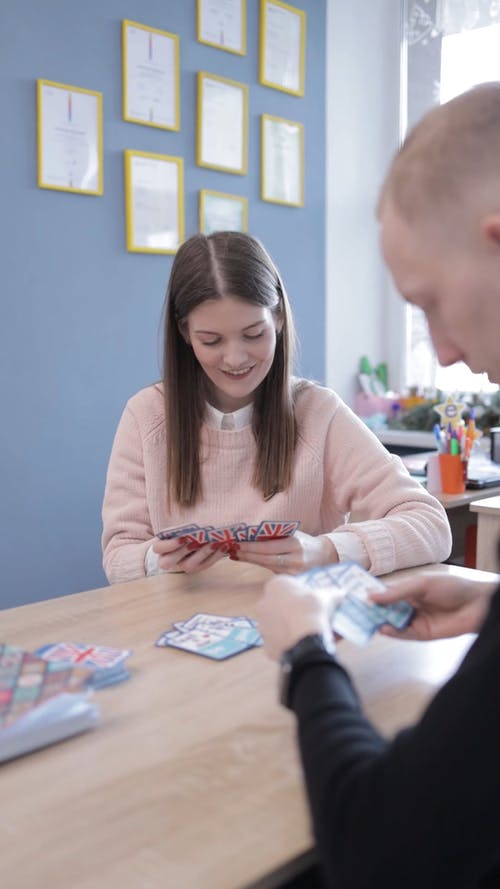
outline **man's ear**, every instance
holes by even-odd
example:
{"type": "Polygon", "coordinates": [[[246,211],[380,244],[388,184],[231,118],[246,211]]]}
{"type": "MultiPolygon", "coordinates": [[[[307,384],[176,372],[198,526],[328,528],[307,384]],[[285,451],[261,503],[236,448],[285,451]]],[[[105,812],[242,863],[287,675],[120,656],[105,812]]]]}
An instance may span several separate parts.
{"type": "Polygon", "coordinates": [[[496,214],[490,214],[484,217],[482,221],[482,230],[488,241],[493,242],[500,248],[500,214],[494,213],[496,214]]]}

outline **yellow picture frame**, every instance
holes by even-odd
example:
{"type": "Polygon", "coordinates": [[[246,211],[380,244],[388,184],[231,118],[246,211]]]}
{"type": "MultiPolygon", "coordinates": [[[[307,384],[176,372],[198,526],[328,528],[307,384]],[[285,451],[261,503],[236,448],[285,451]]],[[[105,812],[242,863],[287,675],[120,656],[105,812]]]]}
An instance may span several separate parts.
{"type": "MultiPolygon", "coordinates": [[[[241,56],[246,55],[246,0],[232,0],[233,3],[238,3],[240,8],[240,42],[241,48],[238,49],[224,44],[224,35],[222,32],[222,41],[212,40],[207,32],[214,29],[205,25],[205,37],[203,37],[203,5],[209,3],[213,7],[213,0],[197,0],[197,41],[205,45],[241,56]]],[[[221,4],[227,4],[227,0],[220,0],[221,4]]]]}
{"type": "Polygon", "coordinates": [[[199,193],[199,231],[206,234],[219,230],[228,230],[244,232],[248,232],[248,201],[246,197],[203,188],[199,193]],[[232,205],[239,205],[241,216],[241,224],[236,226],[232,224],[235,215],[227,211],[232,209],[232,205]],[[217,212],[223,221],[223,225],[214,225],[209,221],[217,219],[217,212]],[[226,205],[226,219],[224,220],[224,205],[226,205]]]}
{"type": "Polygon", "coordinates": [[[261,119],[261,197],[263,201],[299,208],[304,206],[305,196],[305,167],[304,124],[268,114],[262,114],[261,119]]]}
{"type": "Polygon", "coordinates": [[[178,35],[130,20],[124,19],[122,23],[122,114],[125,121],[166,130],[180,131],[180,47],[178,35]],[[151,63],[151,76],[144,77],[149,63],[151,63]]]}
{"type": "Polygon", "coordinates": [[[165,155],[128,149],[124,151],[126,248],[128,252],[159,254],[174,254],[184,239],[184,163],[182,157],[165,155]],[[162,192],[167,194],[174,188],[174,200],[169,207],[162,197],[162,192]]]}
{"type": "Polygon", "coordinates": [[[240,175],[246,175],[248,166],[248,94],[249,88],[247,84],[206,72],[201,70],[198,74],[196,155],[196,162],[199,166],[240,175]],[[225,90],[225,101],[221,101],[225,90]],[[238,116],[241,122],[238,128],[238,116]]]}
{"type": "Polygon", "coordinates": [[[37,183],[40,188],[97,196],[103,195],[103,148],[102,93],[84,88],[43,79],[37,79],[37,183]]]}
{"type": "Polygon", "coordinates": [[[262,85],[299,97],[305,96],[306,15],[305,11],[280,0],[261,0],[260,15],[260,28],[259,81],[262,85]],[[273,30],[275,42],[281,29],[281,45],[272,46],[268,36],[268,12],[273,12],[276,21],[273,30]],[[299,32],[298,47],[293,45],[297,43],[292,32],[298,28],[299,32]],[[293,63],[291,73],[288,67],[291,58],[293,63]]]}

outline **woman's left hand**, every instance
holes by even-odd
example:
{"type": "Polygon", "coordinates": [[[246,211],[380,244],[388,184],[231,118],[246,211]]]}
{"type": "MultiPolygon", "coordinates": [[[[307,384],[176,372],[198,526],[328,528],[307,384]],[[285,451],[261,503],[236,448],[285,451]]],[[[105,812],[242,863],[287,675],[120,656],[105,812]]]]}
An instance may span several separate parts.
{"type": "Polygon", "coordinates": [[[255,541],[239,541],[236,555],[229,557],[239,561],[243,561],[261,566],[279,574],[295,574],[313,567],[338,562],[338,554],[332,542],[325,536],[312,536],[297,530],[294,535],[284,538],[255,541]]]}

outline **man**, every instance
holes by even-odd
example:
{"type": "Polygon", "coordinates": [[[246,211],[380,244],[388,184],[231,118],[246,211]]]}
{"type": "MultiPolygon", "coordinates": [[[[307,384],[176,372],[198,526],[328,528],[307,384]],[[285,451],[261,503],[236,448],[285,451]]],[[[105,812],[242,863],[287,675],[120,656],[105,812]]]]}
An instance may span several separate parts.
{"type": "MultiPolygon", "coordinates": [[[[500,592],[494,584],[428,575],[392,585],[387,593],[373,597],[384,604],[406,597],[417,610],[409,630],[399,634],[387,627],[383,632],[408,638],[430,639],[473,631],[481,631],[458,671],[434,698],[418,724],[387,743],[364,716],[348,676],[337,660],[328,620],[328,603],[311,591],[305,591],[296,580],[278,577],[268,583],[260,606],[259,621],[269,655],[282,661],[287,684],[285,698],[298,717],[299,740],[319,856],[327,886],[343,889],[473,889],[500,886],[500,592]]],[[[402,297],[423,309],[440,362],[445,365],[464,359],[474,372],[487,371],[491,380],[500,383],[500,83],[483,85],[430,112],[410,134],[389,168],[378,205],[383,255],[402,297]]]]}

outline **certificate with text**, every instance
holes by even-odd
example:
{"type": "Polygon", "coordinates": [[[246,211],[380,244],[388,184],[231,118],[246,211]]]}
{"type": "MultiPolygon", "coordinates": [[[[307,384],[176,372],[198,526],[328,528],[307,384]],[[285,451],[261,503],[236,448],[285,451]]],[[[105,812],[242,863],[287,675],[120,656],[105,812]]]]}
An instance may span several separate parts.
{"type": "Polygon", "coordinates": [[[129,150],[125,150],[125,159],[126,239],[128,251],[150,253],[175,253],[184,238],[183,158],[129,150]]]}
{"type": "Polygon", "coordinates": [[[203,166],[243,175],[247,173],[248,109],[248,85],[204,72],[198,72],[198,101],[197,164],[203,166]]]}
{"type": "Polygon", "coordinates": [[[100,196],[103,191],[102,135],[102,98],[101,93],[46,80],[37,80],[38,134],[38,187],[100,196]]]}
{"type": "Polygon", "coordinates": [[[132,21],[123,20],[122,27],[123,81],[123,118],[128,121],[165,129],[180,130],[179,64],[179,43],[177,35],[149,27],[132,21]]]}
{"type": "Polygon", "coordinates": [[[303,97],[305,90],[305,52],[306,30],[306,13],[302,10],[278,0],[261,0],[260,43],[260,65],[259,80],[264,85],[303,97]]]}
{"type": "Polygon", "coordinates": [[[197,37],[198,41],[220,49],[242,55],[246,54],[246,0],[197,0],[197,37]]]}
{"type": "Polygon", "coordinates": [[[262,115],[261,133],[262,173],[261,192],[262,200],[301,208],[304,203],[304,130],[302,124],[269,115],[262,115]]]}
{"type": "Polygon", "coordinates": [[[201,233],[208,234],[215,231],[229,231],[246,232],[248,225],[248,200],[244,197],[211,190],[200,190],[200,214],[199,225],[201,233]]]}

